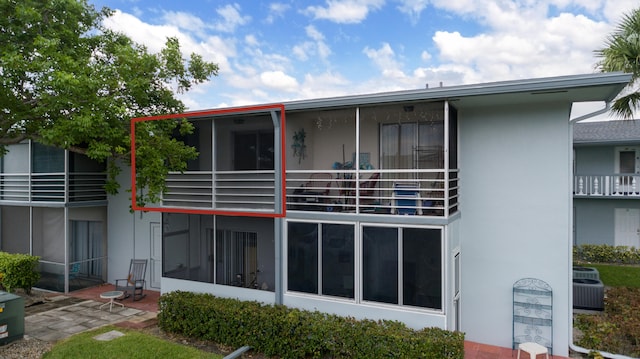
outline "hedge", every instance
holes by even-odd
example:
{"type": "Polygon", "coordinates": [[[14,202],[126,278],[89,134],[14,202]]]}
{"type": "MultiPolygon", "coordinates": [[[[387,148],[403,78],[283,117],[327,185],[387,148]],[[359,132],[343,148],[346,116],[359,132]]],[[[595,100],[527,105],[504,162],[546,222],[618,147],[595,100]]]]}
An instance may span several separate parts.
{"type": "Polygon", "coordinates": [[[391,358],[463,359],[464,355],[464,334],[435,328],[414,330],[397,321],[357,320],[353,318],[289,308],[281,305],[266,305],[255,302],[216,297],[210,294],[176,291],[161,295],[159,302],[158,325],[164,331],[213,342],[235,348],[248,345],[256,351],[265,355],[283,358],[391,358]]]}
{"type": "Polygon", "coordinates": [[[4,252],[0,252],[0,283],[9,293],[16,288],[20,288],[24,289],[26,293],[30,293],[32,287],[40,280],[40,273],[36,270],[40,257],[23,254],[12,254],[4,252]]]}
{"type": "Polygon", "coordinates": [[[576,246],[573,249],[574,261],[581,262],[605,263],[624,264],[640,264],[640,248],[622,246],[600,245],[585,244],[576,246]]]}

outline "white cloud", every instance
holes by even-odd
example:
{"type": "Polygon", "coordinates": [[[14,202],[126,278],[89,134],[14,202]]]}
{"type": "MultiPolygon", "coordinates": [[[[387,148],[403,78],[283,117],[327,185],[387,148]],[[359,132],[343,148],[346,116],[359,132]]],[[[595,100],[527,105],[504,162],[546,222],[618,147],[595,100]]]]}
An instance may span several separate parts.
{"type": "Polygon", "coordinates": [[[385,0],[325,0],[326,7],[318,6],[310,6],[305,9],[304,13],[314,17],[316,19],[323,19],[338,23],[360,23],[366,18],[370,11],[380,9],[384,4],[385,0]]]}
{"type": "Polygon", "coordinates": [[[259,46],[259,42],[255,35],[251,35],[253,34],[249,35],[246,35],[245,38],[245,43],[249,46],[256,47],[254,46],[259,46]]]}
{"type": "Polygon", "coordinates": [[[269,13],[265,19],[265,22],[270,24],[275,22],[276,20],[280,18],[280,19],[284,18],[284,14],[290,9],[290,5],[283,3],[271,3],[269,6],[269,13]]]}
{"type": "Polygon", "coordinates": [[[215,29],[222,32],[234,32],[238,26],[246,25],[251,20],[251,16],[242,16],[240,13],[241,7],[237,4],[230,4],[223,7],[216,9],[217,14],[222,17],[222,20],[215,23],[214,26],[215,29]]]}
{"type": "Polygon", "coordinates": [[[281,71],[268,71],[260,74],[260,79],[263,85],[267,86],[267,87],[283,91],[292,92],[298,90],[298,84],[297,80],[293,77],[288,75],[281,71]]]}
{"type": "Polygon", "coordinates": [[[421,12],[426,9],[429,4],[429,0],[395,0],[399,3],[398,8],[402,13],[408,14],[414,23],[420,18],[421,12]]]}
{"type": "Polygon", "coordinates": [[[429,52],[425,51],[422,51],[421,54],[421,60],[424,61],[429,61],[432,57],[432,56],[429,52]]]}
{"type": "Polygon", "coordinates": [[[174,26],[178,28],[196,33],[203,33],[203,32],[207,26],[205,24],[201,19],[196,16],[183,12],[165,11],[162,18],[167,25],[174,26]]]}

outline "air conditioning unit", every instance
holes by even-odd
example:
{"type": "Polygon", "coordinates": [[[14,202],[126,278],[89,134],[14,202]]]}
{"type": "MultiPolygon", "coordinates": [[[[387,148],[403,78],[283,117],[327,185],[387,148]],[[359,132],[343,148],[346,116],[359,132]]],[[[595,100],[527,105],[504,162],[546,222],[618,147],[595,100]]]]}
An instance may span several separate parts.
{"type": "Polygon", "coordinates": [[[604,310],[604,285],[600,280],[583,278],[581,279],[573,279],[573,308],[577,309],[600,310],[604,310]]]}
{"type": "Polygon", "coordinates": [[[573,279],[590,279],[599,280],[599,273],[597,269],[593,267],[574,266],[573,269],[573,279]]]}

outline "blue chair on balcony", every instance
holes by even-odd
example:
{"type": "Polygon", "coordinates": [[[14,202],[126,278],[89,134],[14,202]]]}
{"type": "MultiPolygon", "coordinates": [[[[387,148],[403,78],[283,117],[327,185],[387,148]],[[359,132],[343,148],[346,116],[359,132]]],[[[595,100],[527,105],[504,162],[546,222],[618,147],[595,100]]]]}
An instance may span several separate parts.
{"type": "Polygon", "coordinates": [[[393,186],[392,209],[392,213],[403,215],[422,215],[422,209],[420,203],[420,184],[416,181],[401,181],[399,182],[394,182],[393,186]]]}

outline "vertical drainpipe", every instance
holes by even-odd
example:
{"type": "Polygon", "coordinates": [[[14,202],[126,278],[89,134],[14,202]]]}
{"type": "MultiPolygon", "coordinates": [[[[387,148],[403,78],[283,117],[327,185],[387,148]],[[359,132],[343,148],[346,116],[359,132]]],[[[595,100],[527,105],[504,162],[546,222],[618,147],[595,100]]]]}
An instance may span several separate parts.
{"type": "Polygon", "coordinates": [[[355,200],[356,208],[356,213],[360,213],[360,151],[360,107],[356,107],[355,116],[355,152],[355,163],[353,163],[356,172],[354,176],[355,180],[355,192],[356,196],[355,200]]]}
{"type": "MultiPolygon", "coordinates": [[[[285,138],[280,134],[284,129],[284,123],[283,118],[279,118],[275,110],[270,112],[274,128],[274,147],[275,151],[274,158],[274,211],[284,207],[286,204],[282,202],[283,186],[283,171],[284,169],[283,156],[284,158],[283,149],[285,138]]],[[[276,304],[283,304],[283,272],[284,270],[282,260],[282,239],[284,220],[282,217],[274,217],[274,247],[275,281],[274,286],[275,300],[276,304]]],[[[282,112],[280,116],[285,117],[282,112]]]]}
{"type": "Polygon", "coordinates": [[[33,207],[31,204],[32,196],[31,192],[32,184],[32,180],[31,176],[32,170],[32,153],[31,151],[32,141],[28,140],[28,171],[27,169],[28,175],[27,181],[28,191],[28,196],[27,196],[29,204],[29,244],[30,248],[29,253],[34,256],[33,249],[33,207]]]}
{"type": "MultiPolygon", "coordinates": [[[[453,296],[450,292],[450,287],[448,278],[453,278],[447,274],[454,272],[452,270],[452,264],[450,260],[450,242],[448,230],[448,224],[442,227],[443,245],[443,256],[442,261],[445,265],[445,272],[441,275],[443,276],[442,281],[444,287],[442,291],[444,294],[441,300],[445,302],[442,303],[445,313],[451,313],[452,312],[450,304],[453,302],[448,299],[453,296]]],[[[449,217],[449,140],[449,134],[450,130],[449,125],[449,103],[446,99],[444,102],[444,139],[443,143],[444,147],[443,151],[444,159],[444,196],[443,212],[445,219],[449,217]]],[[[451,316],[446,314],[445,327],[444,329],[449,330],[450,327],[449,322],[451,316]]]]}

